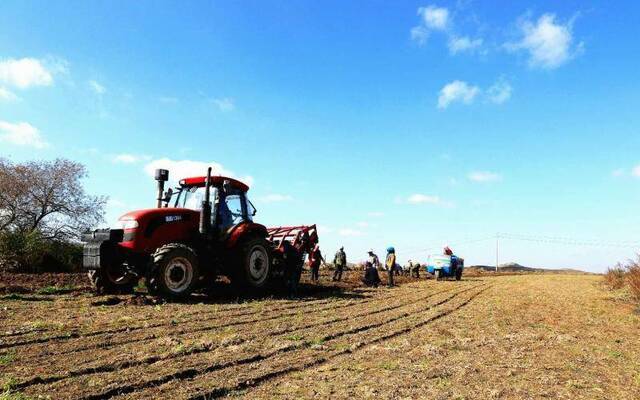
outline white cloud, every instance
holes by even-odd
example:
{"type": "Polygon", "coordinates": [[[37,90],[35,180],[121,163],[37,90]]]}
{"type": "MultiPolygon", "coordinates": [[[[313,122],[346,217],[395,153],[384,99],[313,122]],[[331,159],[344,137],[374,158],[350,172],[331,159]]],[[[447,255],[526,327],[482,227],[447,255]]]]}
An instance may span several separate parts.
{"type": "Polygon", "coordinates": [[[149,161],[152,157],[145,155],[139,155],[127,153],[116,154],[112,159],[112,162],[117,163],[127,164],[131,164],[139,162],[145,160],[149,161]]]}
{"type": "Polygon", "coordinates": [[[454,55],[463,52],[472,52],[481,47],[483,43],[483,39],[480,38],[472,39],[466,36],[462,37],[451,36],[448,42],[449,52],[454,55]]]}
{"type": "Polygon", "coordinates": [[[96,94],[101,95],[105,93],[106,92],[106,88],[101,84],[95,80],[90,80],[88,83],[90,87],[96,94]]]}
{"type": "Polygon", "coordinates": [[[425,27],[434,30],[444,30],[448,27],[449,23],[449,13],[448,9],[435,6],[431,5],[426,7],[420,7],[418,10],[418,15],[422,17],[422,21],[425,27]]]}
{"type": "Polygon", "coordinates": [[[375,211],[373,212],[369,212],[367,215],[371,217],[383,217],[385,214],[383,212],[375,211]]]}
{"type": "Polygon", "coordinates": [[[439,204],[442,202],[441,201],[440,197],[436,196],[421,194],[414,194],[409,196],[406,200],[408,203],[413,204],[439,204]]]}
{"type": "Polygon", "coordinates": [[[268,194],[270,195],[263,196],[259,198],[262,202],[267,203],[285,202],[293,200],[292,196],[279,194],[268,194]]]}
{"type": "Polygon", "coordinates": [[[107,207],[109,207],[117,209],[123,209],[127,208],[127,204],[124,202],[118,199],[113,198],[109,198],[107,202],[107,207]]]}
{"type": "Polygon", "coordinates": [[[532,67],[538,67],[548,69],[556,68],[565,63],[578,53],[582,51],[583,47],[583,42],[573,47],[573,35],[572,31],[573,19],[564,24],[557,22],[555,14],[545,13],[535,22],[528,20],[522,20],[519,25],[522,34],[522,38],[517,44],[509,43],[505,46],[510,50],[525,50],[529,52],[529,65],[532,67]]]}
{"type": "Polygon", "coordinates": [[[411,29],[411,39],[415,41],[420,45],[425,44],[429,36],[429,30],[426,28],[422,26],[416,26],[411,29]]]}
{"type": "Polygon", "coordinates": [[[510,99],[513,89],[511,85],[507,81],[503,79],[499,79],[497,82],[487,89],[487,98],[492,102],[496,104],[501,104],[505,102],[510,99]]]}
{"type": "Polygon", "coordinates": [[[49,86],[53,84],[53,77],[51,72],[45,67],[41,61],[33,58],[11,59],[0,60],[0,82],[13,86],[20,89],[25,89],[34,86],[49,86]]]}
{"type": "Polygon", "coordinates": [[[154,176],[156,169],[168,169],[170,172],[170,181],[174,183],[186,177],[201,176],[206,176],[208,166],[212,168],[212,175],[218,175],[236,178],[250,186],[253,184],[253,179],[251,176],[239,177],[231,171],[227,170],[220,164],[213,161],[209,162],[205,162],[190,160],[172,160],[168,158],[163,158],[150,161],[144,167],[144,171],[150,176],[154,176]]]}
{"type": "Polygon", "coordinates": [[[213,99],[214,104],[217,106],[220,111],[225,112],[230,112],[234,110],[235,109],[235,105],[233,99],[229,98],[216,98],[218,99],[213,99]]]}
{"type": "Polygon", "coordinates": [[[475,171],[468,174],[468,179],[474,182],[481,183],[487,183],[501,181],[502,177],[501,175],[493,172],[485,171],[475,171]]]}
{"type": "Polygon", "coordinates": [[[316,225],[316,230],[317,228],[318,232],[320,235],[332,233],[333,231],[334,230],[330,227],[322,225],[316,225]]]}
{"type": "Polygon", "coordinates": [[[359,236],[363,236],[363,232],[359,230],[348,228],[342,228],[344,229],[340,229],[338,232],[340,236],[353,236],[351,237],[359,236]]]}
{"type": "Polygon", "coordinates": [[[463,81],[456,80],[444,86],[440,91],[438,99],[438,108],[443,109],[447,108],[452,102],[461,102],[465,104],[470,104],[481,90],[476,86],[470,85],[463,81]]]}
{"type": "Polygon", "coordinates": [[[640,178],[640,165],[638,165],[634,167],[631,172],[634,177],[636,177],[640,178]]]}
{"type": "Polygon", "coordinates": [[[20,98],[10,91],[2,87],[0,87],[0,101],[12,102],[15,101],[20,100],[18,99],[20,98]]]}
{"type": "Polygon", "coordinates": [[[618,168],[620,169],[613,170],[611,175],[614,177],[620,177],[625,175],[625,170],[622,168],[618,168]]]}
{"type": "Polygon", "coordinates": [[[40,149],[48,146],[41,135],[38,129],[26,122],[11,123],[4,121],[0,121],[0,142],[5,142],[20,146],[27,146],[40,149]]]}
{"type": "Polygon", "coordinates": [[[450,23],[449,16],[449,11],[445,8],[440,8],[432,5],[430,6],[418,8],[417,14],[420,16],[420,21],[419,25],[412,28],[410,32],[411,34],[411,39],[421,45],[425,43],[430,35],[431,31],[445,31],[448,27],[450,23]]]}

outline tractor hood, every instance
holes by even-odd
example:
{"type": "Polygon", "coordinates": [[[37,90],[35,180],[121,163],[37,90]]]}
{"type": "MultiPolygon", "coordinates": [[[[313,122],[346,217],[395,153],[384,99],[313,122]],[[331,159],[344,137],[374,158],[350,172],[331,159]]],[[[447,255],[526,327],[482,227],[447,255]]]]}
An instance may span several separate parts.
{"type": "Polygon", "coordinates": [[[177,208],[171,207],[169,208],[147,208],[140,210],[130,211],[119,218],[119,220],[134,220],[139,221],[144,219],[157,217],[164,216],[168,216],[182,214],[199,215],[199,212],[188,208],[177,208]]]}
{"type": "Polygon", "coordinates": [[[137,221],[137,226],[141,227],[149,223],[154,221],[157,223],[169,223],[181,221],[185,222],[192,220],[197,224],[199,217],[199,212],[191,209],[183,208],[151,208],[147,209],[137,210],[126,213],[118,219],[121,224],[120,228],[127,229],[132,229],[136,227],[133,221],[137,221]]]}
{"type": "Polygon", "coordinates": [[[116,227],[124,230],[124,239],[121,245],[137,252],[148,252],[164,244],[172,242],[185,242],[191,240],[198,231],[200,212],[191,209],[181,208],[154,208],[132,211],[121,216],[116,227]]]}

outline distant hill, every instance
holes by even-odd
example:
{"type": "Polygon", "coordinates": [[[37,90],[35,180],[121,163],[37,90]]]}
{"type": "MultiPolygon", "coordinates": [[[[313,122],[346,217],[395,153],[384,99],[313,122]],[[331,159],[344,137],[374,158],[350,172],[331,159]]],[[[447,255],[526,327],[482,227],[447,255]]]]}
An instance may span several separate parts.
{"type": "MultiPolygon", "coordinates": [[[[586,274],[586,272],[576,269],[567,268],[557,269],[527,267],[514,262],[513,262],[498,265],[498,273],[575,273],[586,274]]],[[[477,272],[482,273],[495,272],[495,266],[481,265],[473,265],[465,268],[469,272],[477,272]]]]}

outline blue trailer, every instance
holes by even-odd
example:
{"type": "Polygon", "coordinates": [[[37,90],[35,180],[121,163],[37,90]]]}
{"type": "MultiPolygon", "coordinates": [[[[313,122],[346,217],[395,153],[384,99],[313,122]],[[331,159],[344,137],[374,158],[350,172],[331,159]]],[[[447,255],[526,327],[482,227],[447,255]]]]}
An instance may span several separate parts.
{"type": "Polygon", "coordinates": [[[457,280],[461,279],[464,266],[464,259],[461,258],[454,255],[430,255],[426,267],[427,273],[433,275],[437,281],[446,278],[454,278],[457,280]]]}

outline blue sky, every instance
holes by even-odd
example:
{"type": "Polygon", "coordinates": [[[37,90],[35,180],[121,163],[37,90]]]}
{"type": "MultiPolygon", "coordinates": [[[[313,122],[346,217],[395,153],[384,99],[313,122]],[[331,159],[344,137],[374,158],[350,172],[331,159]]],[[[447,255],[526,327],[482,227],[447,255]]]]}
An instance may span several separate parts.
{"type": "Polygon", "coordinates": [[[158,165],[169,166],[175,174],[202,173],[205,165],[247,180],[262,223],[268,225],[314,223],[320,225],[322,246],[331,254],[343,243],[352,262],[363,258],[370,247],[382,254],[388,245],[396,246],[400,259],[422,259],[448,243],[471,264],[495,262],[495,233],[525,235],[500,239],[500,261],[551,267],[576,267],[596,271],[633,256],[640,232],[640,217],[636,210],[640,193],[639,75],[640,45],[637,39],[640,6],[635,2],[576,1],[505,2],[498,7],[492,1],[424,2],[321,2],[289,1],[203,2],[99,1],[52,5],[42,1],[4,1],[0,5],[0,155],[16,161],[67,157],[86,163],[90,174],[86,187],[93,193],[110,195],[107,223],[130,209],[153,206],[154,182],[147,172],[158,165]]]}

